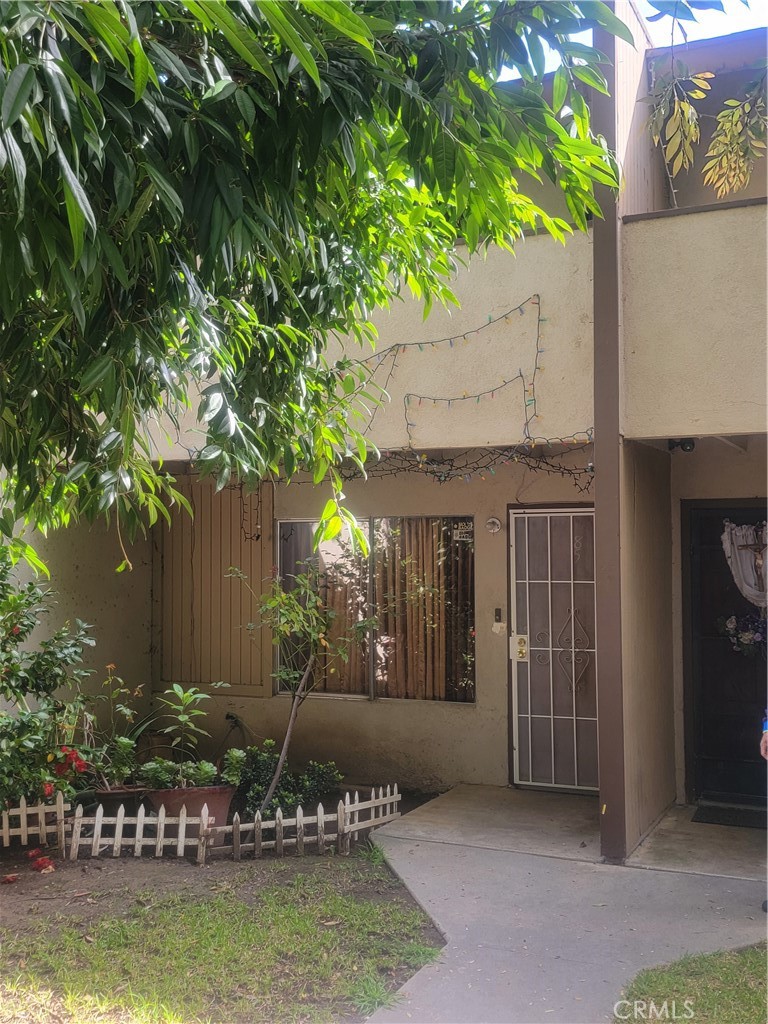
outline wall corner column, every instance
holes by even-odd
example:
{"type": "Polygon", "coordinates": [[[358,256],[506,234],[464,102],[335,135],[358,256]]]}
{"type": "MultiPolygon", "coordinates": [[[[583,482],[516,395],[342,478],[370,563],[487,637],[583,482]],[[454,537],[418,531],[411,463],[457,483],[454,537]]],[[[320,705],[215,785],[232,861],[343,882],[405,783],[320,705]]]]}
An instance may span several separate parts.
{"type": "MultiPolygon", "coordinates": [[[[593,234],[594,370],[595,551],[599,772],[601,848],[602,856],[609,862],[622,862],[627,853],[621,608],[621,404],[620,225],[616,197],[611,190],[601,187],[596,190],[604,217],[595,221],[593,234]]],[[[617,148],[616,88],[617,90],[616,37],[597,31],[594,45],[606,53],[611,62],[605,70],[609,95],[593,94],[592,115],[594,130],[605,138],[611,151],[617,148]]]]}

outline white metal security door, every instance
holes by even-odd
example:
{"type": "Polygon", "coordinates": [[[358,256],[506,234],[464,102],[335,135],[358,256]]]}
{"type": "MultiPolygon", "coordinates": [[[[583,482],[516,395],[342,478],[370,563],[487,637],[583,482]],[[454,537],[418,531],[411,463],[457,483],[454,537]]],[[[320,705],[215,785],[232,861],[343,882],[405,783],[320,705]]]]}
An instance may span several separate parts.
{"type": "Polygon", "coordinates": [[[514,751],[513,782],[525,785],[593,790],[598,786],[596,639],[595,635],[594,512],[587,509],[510,511],[510,584],[511,618],[510,657],[512,665],[512,720],[514,751]]]}

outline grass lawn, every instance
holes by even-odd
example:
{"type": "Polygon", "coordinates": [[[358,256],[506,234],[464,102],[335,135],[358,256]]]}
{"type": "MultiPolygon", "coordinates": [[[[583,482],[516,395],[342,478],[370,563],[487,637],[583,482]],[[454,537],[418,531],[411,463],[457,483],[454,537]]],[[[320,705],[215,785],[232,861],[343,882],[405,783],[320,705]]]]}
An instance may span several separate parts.
{"type": "Polygon", "coordinates": [[[57,865],[56,873],[45,877],[23,870],[20,882],[0,893],[0,1024],[208,1024],[239,1024],[356,1021],[394,999],[393,993],[415,970],[437,957],[442,940],[426,917],[375,854],[234,863],[214,862],[201,869],[186,863],[120,859],[57,865]]]}
{"type": "MultiPolygon", "coordinates": [[[[666,1018],[651,1015],[649,1006],[644,1017],[635,1016],[623,1017],[632,1021],[640,1019],[672,1019],[672,1001],[674,1001],[678,1020],[686,1020],[685,1000],[691,1000],[691,1024],[766,1024],[766,944],[762,944],[734,951],[690,956],[670,964],[641,972],[628,988],[623,998],[632,1003],[636,1001],[654,1002],[657,1009],[666,1001],[668,1009],[666,1018]]],[[[623,1015],[631,1012],[629,1007],[622,1005],[619,1012],[623,1015]]]]}

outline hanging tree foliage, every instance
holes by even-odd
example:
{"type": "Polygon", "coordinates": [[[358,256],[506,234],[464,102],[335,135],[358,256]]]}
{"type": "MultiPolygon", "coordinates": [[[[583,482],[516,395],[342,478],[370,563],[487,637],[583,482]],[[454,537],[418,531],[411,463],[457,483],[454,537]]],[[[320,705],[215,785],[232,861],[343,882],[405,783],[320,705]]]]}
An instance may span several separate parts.
{"type": "MultiPolygon", "coordinates": [[[[326,357],[328,339],[335,334],[371,338],[370,311],[408,288],[426,301],[450,301],[451,252],[459,235],[471,251],[490,242],[509,246],[527,227],[542,227],[561,239],[570,228],[529,197],[530,179],[548,179],[561,189],[577,228],[599,211],[592,186],[617,182],[614,161],[591,132],[584,86],[605,91],[600,54],[572,38],[594,24],[629,39],[627,28],[598,0],[537,3],[470,0],[459,6],[445,0],[254,0],[5,2],[0,7],[0,413],[1,531],[10,541],[18,518],[47,527],[78,517],[115,516],[127,537],[166,513],[167,500],[181,500],[149,440],[191,408],[200,412],[196,464],[224,485],[232,476],[251,484],[269,472],[306,470],[341,487],[335,466],[345,457],[364,462],[365,443],[348,415],[351,402],[366,387],[351,363],[326,357]],[[545,44],[563,57],[549,100],[542,94],[545,44]],[[506,66],[522,77],[512,88],[497,79],[506,66]]],[[[350,517],[333,499],[325,511],[325,531],[335,533],[350,517]]]]}

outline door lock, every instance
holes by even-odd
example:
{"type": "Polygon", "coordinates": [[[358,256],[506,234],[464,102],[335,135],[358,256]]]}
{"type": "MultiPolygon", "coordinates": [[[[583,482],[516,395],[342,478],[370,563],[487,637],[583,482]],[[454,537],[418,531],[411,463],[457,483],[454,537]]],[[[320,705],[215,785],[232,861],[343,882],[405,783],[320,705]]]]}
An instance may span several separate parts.
{"type": "Polygon", "coordinates": [[[523,636],[517,636],[517,660],[527,660],[527,637],[523,636]]]}

